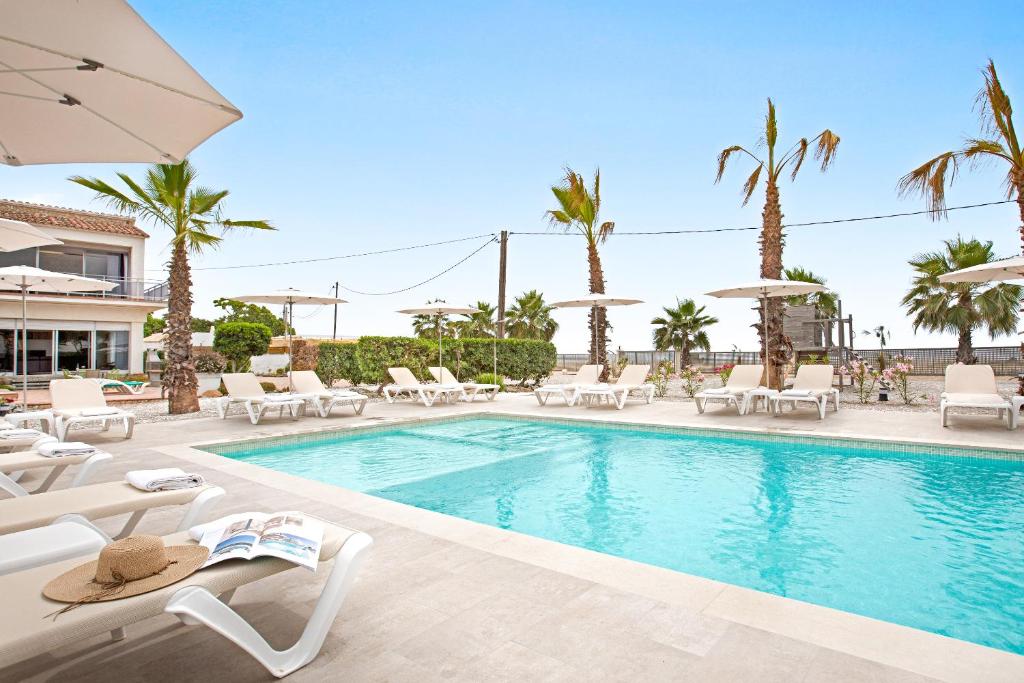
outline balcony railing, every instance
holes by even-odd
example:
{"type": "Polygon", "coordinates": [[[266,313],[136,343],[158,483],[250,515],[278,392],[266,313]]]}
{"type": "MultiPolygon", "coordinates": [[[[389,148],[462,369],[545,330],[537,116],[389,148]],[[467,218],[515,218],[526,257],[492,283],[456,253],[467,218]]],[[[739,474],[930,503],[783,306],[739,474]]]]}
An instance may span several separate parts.
{"type": "Polygon", "coordinates": [[[116,284],[114,288],[108,291],[100,292],[76,292],[65,294],[54,294],[28,291],[30,295],[82,297],[124,300],[129,300],[165,303],[169,295],[169,281],[156,281],[93,275],[84,276],[116,284]]]}

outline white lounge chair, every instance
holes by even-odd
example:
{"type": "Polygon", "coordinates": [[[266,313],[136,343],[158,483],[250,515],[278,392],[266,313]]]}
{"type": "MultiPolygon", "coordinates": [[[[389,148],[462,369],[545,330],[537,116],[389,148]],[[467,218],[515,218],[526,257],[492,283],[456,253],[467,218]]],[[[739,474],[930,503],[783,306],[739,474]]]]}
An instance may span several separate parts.
{"type": "Polygon", "coordinates": [[[326,387],[314,371],[292,371],[291,384],[294,391],[311,397],[311,401],[320,417],[327,417],[336,405],[347,405],[351,406],[356,415],[361,415],[367,403],[367,397],[355,391],[343,389],[335,389],[326,387]]]}
{"type": "MultiPolygon", "coordinates": [[[[128,598],[82,605],[53,619],[53,613],[65,605],[42,597],[42,589],[49,581],[84,562],[88,555],[0,576],[0,593],[3,597],[5,613],[19,617],[0,621],[0,668],[47,652],[57,652],[73,642],[110,632],[113,641],[125,638],[124,626],[167,613],[176,615],[185,625],[205,625],[244,650],[276,677],[284,677],[312,661],[318,654],[373,542],[367,534],[327,523],[319,559],[322,564],[334,560],[320,595],[298,642],[284,650],[276,650],[228,604],[238,588],[267,577],[299,568],[293,563],[278,558],[262,557],[247,561],[226,561],[201,570],[169,586],[128,598]]],[[[34,530],[20,539],[26,546],[64,536],[81,547],[89,547],[88,527],[62,523],[52,529],[34,530]]],[[[164,537],[165,545],[193,544],[186,532],[164,537]]],[[[310,574],[300,570],[294,573],[309,580],[310,574]]],[[[95,546],[102,537],[95,535],[91,544],[95,546]]],[[[233,649],[227,648],[222,656],[231,656],[233,649]]]]}
{"type": "Polygon", "coordinates": [[[42,439],[51,438],[49,434],[32,428],[21,428],[12,427],[0,429],[0,452],[10,452],[28,449],[42,439]]]}
{"type": "Polygon", "coordinates": [[[642,399],[649,405],[653,400],[655,390],[654,385],[646,382],[650,369],[648,365],[625,365],[615,383],[609,384],[599,384],[588,386],[583,385],[577,386],[573,403],[584,401],[588,406],[593,404],[595,400],[599,403],[604,400],[613,401],[617,409],[622,410],[629,395],[633,393],[639,393],[642,399]]]}
{"type": "Polygon", "coordinates": [[[120,393],[131,395],[141,395],[150,382],[125,382],[120,380],[109,378],[98,378],[93,380],[100,384],[102,390],[113,389],[120,393]]]}
{"type": "Polygon", "coordinates": [[[65,514],[79,514],[90,521],[130,513],[129,517],[115,538],[120,538],[131,533],[148,510],[169,506],[187,506],[177,530],[184,530],[201,521],[207,510],[226,493],[222,488],[210,485],[166,491],[142,491],[124,481],[95,484],[0,500],[0,535],[47,525],[65,514]]]}
{"type": "Polygon", "coordinates": [[[781,415],[783,402],[789,403],[794,410],[797,403],[811,403],[815,405],[818,411],[819,419],[824,419],[829,398],[833,399],[836,413],[839,409],[839,390],[832,386],[834,374],[834,369],[832,365],[804,364],[798,370],[792,387],[769,397],[770,404],[774,415],[781,415]]]}
{"type": "Polygon", "coordinates": [[[755,390],[760,388],[764,372],[764,366],[760,364],[754,365],[738,365],[734,366],[725,385],[715,389],[707,389],[696,394],[694,398],[699,413],[703,414],[709,401],[722,401],[729,405],[734,405],[740,415],[745,415],[749,407],[751,398],[750,393],[755,390]]]}
{"type": "Polygon", "coordinates": [[[940,397],[939,409],[941,426],[948,427],[949,408],[975,408],[995,410],[999,419],[1006,419],[1007,429],[1013,429],[1016,425],[1011,402],[998,393],[994,372],[990,365],[969,365],[957,364],[946,367],[944,390],[940,397]]]}
{"type": "Polygon", "coordinates": [[[603,366],[599,364],[595,365],[588,364],[580,367],[572,381],[567,383],[555,383],[545,384],[534,389],[534,394],[540,405],[545,405],[551,397],[562,397],[566,405],[573,405],[577,388],[581,386],[597,385],[603,366]]]}
{"type": "Polygon", "coordinates": [[[238,403],[243,405],[252,424],[257,425],[269,408],[279,408],[279,417],[283,417],[286,408],[292,418],[297,420],[304,411],[305,405],[312,396],[292,393],[266,393],[253,373],[223,373],[222,378],[228,395],[216,399],[216,408],[221,419],[226,419],[231,405],[238,403]]]}
{"type": "Polygon", "coordinates": [[[388,368],[389,375],[393,378],[393,383],[382,388],[388,403],[393,403],[395,399],[404,394],[412,398],[418,398],[425,406],[430,407],[439,399],[443,401],[457,400],[462,394],[462,389],[457,386],[442,384],[421,383],[409,369],[404,367],[388,368]]]}
{"type": "Polygon", "coordinates": [[[98,383],[94,382],[69,379],[56,379],[50,381],[49,388],[51,397],[52,411],[55,417],[57,437],[62,441],[66,439],[67,433],[72,426],[81,424],[100,423],[102,431],[107,431],[112,423],[116,421],[122,422],[126,440],[131,438],[135,422],[135,416],[132,412],[109,406],[98,383]]]}
{"type": "MultiPolygon", "coordinates": [[[[45,457],[34,450],[0,454],[0,489],[15,497],[42,493],[48,490],[60,475],[69,467],[75,465],[80,467],[70,485],[76,487],[87,483],[96,469],[103,463],[111,459],[112,455],[98,449],[94,452],[53,457],[45,457]],[[23,471],[50,468],[49,475],[36,487],[30,492],[19,483],[20,477],[23,471]]],[[[43,437],[37,442],[56,441],[54,437],[43,437]]]]}
{"type": "Polygon", "coordinates": [[[427,368],[435,380],[439,384],[459,387],[462,391],[462,399],[468,401],[475,401],[476,396],[481,393],[489,400],[493,400],[496,396],[501,387],[497,384],[469,382],[459,382],[447,367],[432,367],[427,368]]]}

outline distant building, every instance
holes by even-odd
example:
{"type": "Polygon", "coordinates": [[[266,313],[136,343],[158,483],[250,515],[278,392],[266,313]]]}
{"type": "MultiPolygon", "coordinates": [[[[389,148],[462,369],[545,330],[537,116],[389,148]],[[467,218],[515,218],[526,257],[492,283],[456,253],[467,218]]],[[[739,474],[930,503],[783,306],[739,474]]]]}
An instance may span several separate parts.
{"type": "MultiPolygon", "coordinates": [[[[0,217],[30,223],[64,244],[0,253],[0,266],[29,265],[52,271],[78,274],[114,282],[117,286],[108,292],[73,294],[28,294],[28,318],[27,371],[29,375],[49,375],[82,369],[142,372],[143,352],[143,326],[148,314],[167,307],[168,282],[145,280],[145,241],[149,236],[128,217],[0,199],[0,217]]],[[[19,292],[0,291],[0,374],[21,374],[21,302],[19,292]]]]}

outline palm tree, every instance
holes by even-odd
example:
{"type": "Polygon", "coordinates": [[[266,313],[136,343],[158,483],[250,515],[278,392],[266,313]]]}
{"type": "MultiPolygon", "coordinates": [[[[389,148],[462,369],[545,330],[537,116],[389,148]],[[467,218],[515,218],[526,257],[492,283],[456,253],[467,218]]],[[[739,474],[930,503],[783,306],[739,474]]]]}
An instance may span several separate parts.
{"type": "MultiPolygon", "coordinates": [[[[582,175],[566,167],[565,178],[561,184],[550,188],[558,203],[558,208],[545,212],[551,225],[568,231],[576,230],[585,237],[587,252],[590,294],[604,294],[606,285],[598,248],[614,230],[614,221],[599,222],[601,200],[600,191],[600,170],[595,172],[592,189],[588,189],[582,175]]],[[[591,362],[604,366],[603,377],[607,376],[607,325],[606,310],[601,307],[594,307],[589,314],[589,325],[591,340],[590,356],[591,362]]]]}
{"type": "MultiPolygon", "coordinates": [[[[838,302],[838,297],[835,292],[827,290],[808,294],[786,297],[786,303],[792,306],[811,305],[815,307],[823,317],[832,318],[837,314],[838,302]]],[[[815,274],[811,271],[800,267],[784,269],[784,280],[813,283],[823,285],[827,283],[826,279],[815,274]]]]}
{"type": "Polygon", "coordinates": [[[1024,151],[1013,124],[1011,103],[999,80],[994,63],[990,60],[982,72],[985,82],[976,99],[982,127],[981,138],[967,138],[962,149],[942,153],[913,170],[899,181],[898,190],[901,195],[920,194],[925,198],[926,206],[934,220],[946,216],[945,189],[954,181],[961,161],[980,162],[990,160],[1002,160],[1008,164],[1006,183],[1008,200],[1016,197],[1021,221],[1019,232],[1024,252],[1024,151]]]}
{"type": "Polygon", "coordinates": [[[1018,285],[1003,283],[939,283],[939,276],[957,270],[998,260],[994,254],[992,242],[981,242],[975,239],[965,240],[959,237],[944,241],[944,250],[920,254],[909,262],[916,272],[912,287],[903,298],[902,303],[914,317],[913,322],[915,331],[920,328],[933,332],[950,332],[959,335],[956,362],[970,364],[977,362],[972,345],[972,331],[985,328],[993,339],[999,334],[1013,334],[1017,329],[1020,307],[1024,288],[1018,285]]]}
{"type": "MultiPolygon", "coordinates": [[[[759,157],[742,146],[736,145],[725,148],[718,156],[716,183],[720,182],[730,158],[737,153],[745,154],[757,164],[743,186],[743,206],[748,203],[755,190],[764,171],[766,183],[765,203],[762,214],[762,229],[759,241],[761,257],[760,278],[781,280],[784,239],[779,189],[779,182],[783,172],[788,168],[791,180],[795,180],[811,146],[815,147],[814,158],[820,162],[820,169],[823,173],[835,159],[840,138],[827,128],[810,140],[802,138],[785,153],[776,155],[776,147],[778,132],[775,107],[769,98],[763,142],[767,153],[766,158],[759,157]]],[[[771,359],[772,375],[769,379],[771,388],[781,388],[783,370],[788,360],[789,348],[783,330],[782,301],[777,297],[768,300],[761,314],[761,320],[757,327],[762,344],[771,359]]]]}
{"type": "Polygon", "coordinates": [[[875,336],[879,344],[879,351],[878,358],[879,370],[885,370],[886,366],[885,348],[887,343],[891,336],[891,333],[883,324],[869,330],[863,330],[863,334],[875,336]]]}
{"type": "Polygon", "coordinates": [[[515,298],[514,302],[508,310],[506,318],[508,322],[507,328],[509,336],[515,338],[538,339],[550,341],[558,328],[558,324],[551,316],[552,307],[544,303],[543,294],[535,290],[530,290],[515,298]]]}
{"type": "Polygon", "coordinates": [[[712,316],[704,315],[705,306],[698,307],[692,299],[677,300],[675,308],[663,307],[665,316],[652,319],[650,324],[658,326],[654,331],[654,342],[656,350],[663,351],[671,349],[675,350],[675,368],[677,373],[682,366],[689,366],[691,349],[710,351],[710,342],[705,328],[717,323],[718,319],[712,316]]]}
{"type": "MultiPolygon", "coordinates": [[[[447,315],[438,316],[439,315],[418,314],[411,317],[414,334],[421,339],[437,340],[439,336],[446,337],[451,337],[455,336],[455,325],[447,315]],[[439,334],[438,326],[442,327],[439,334]]],[[[428,306],[437,303],[443,304],[447,302],[440,299],[434,299],[426,302],[428,306]]]]}
{"type": "Polygon", "coordinates": [[[170,247],[168,314],[166,318],[165,364],[162,379],[168,390],[169,413],[179,414],[199,411],[197,384],[191,344],[191,309],[192,305],[190,255],[199,255],[205,248],[218,246],[224,238],[209,231],[213,228],[228,229],[237,228],[274,229],[267,220],[232,220],[223,217],[223,202],[230,192],[196,185],[197,172],[186,158],[179,164],[162,164],[150,166],[140,184],[124,173],[117,174],[128,190],[123,191],[97,178],[74,176],[69,180],[97,192],[95,197],[105,200],[115,211],[151,221],[169,228],[172,234],[170,247]]]}
{"type": "Polygon", "coordinates": [[[452,323],[461,338],[489,338],[494,336],[496,326],[495,319],[496,307],[484,301],[477,301],[475,305],[477,312],[470,314],[466,320],[457,321],[452,323]]]}

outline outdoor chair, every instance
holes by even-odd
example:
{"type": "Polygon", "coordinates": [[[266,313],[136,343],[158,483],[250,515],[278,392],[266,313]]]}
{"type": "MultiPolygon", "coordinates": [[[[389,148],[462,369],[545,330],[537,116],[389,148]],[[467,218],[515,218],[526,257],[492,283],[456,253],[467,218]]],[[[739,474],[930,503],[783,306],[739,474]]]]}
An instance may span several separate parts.
{"type": "Polygon", "coordinates": [[[820,365],[804,364],[799,367],[792,388],[786,389],[768,397],[774,415],[782,414],[782,403],[789,403],[794,411],[797,403],[812,403],[817,407],[819,419],[824,419],[829,398],[833,399],[836,413],[839,411],[839,390],[833,387],[834,368],[830,365],[820,365]]]}
{"type": "Polygon", "coordinates": [[[394,403],[395,399],[404,394],[412,398],[418,398],[427,407],[431,407],[439,398],[443,401],[449,401],[462,395],[462,389],[455,385],[420,383],[410,369],[404,367],[388,368],[388,372],[394,383],[383,387],[383,392],[388,403],[394,403]]]}
{"type": "MultiPolygon", "coordinates": [[[[5,491],[12,496],[18,497],[46,492],[66,469],[71,466],[81,466],[69,486],[73,488],[87,483],[96,469],[105,462],[112,459],[112,455],[98,449],[93,452],[67,455],[56,457],[47,457],[34,450],[0,454],[0,491],[5,491]],[[25,471],[50,468],[48,475],[37,487],[30,491],[18,482],[25,471]]],[[[55,437],[44,436],[36,441],[36,446],[46,442],[56,443],[55,437]]]]}
{"type": "Polygon", "coordinates": [[[754,365],[738,365],[734,366],[725,385],[719,388],[703,390],[694,396],[697,409],[699,414],[703,414],[709,401],[721,401],[727,405],[734,405],[739,415],[744,415],[748,411],[752,397],[751,393],[760,388],[764,372],[764,366],[760,364],[754,365]]]}
{"type": "Polygon", "coordinates": [[[939,410],[941,427],[948,427],[949,408],[970,408],[995,410],[997,418],[1006,420],[1007,429],[1014,429],[1016,425],[1016,415],[1011,403],[998,393],[994,372],[990,365],[971,365],[955,364],[946,367],[944,391],[940,397],[939,410]]]}
{"type": "Polygon", "coordinates": [[[481,393],[489,400],[493,400],[500,389],[500,385],[487,383],[465,382],[459,382],[447,367],[430,367],[428,369],[435,381],[442,385],[455,386],[459,387],[462,392],[461,399],[472,402],[475,401],[476,396],[481,393]]]}
{"type": "Polygon", "coordinates": [[[649,405],[653,400],[655,390],[654,385],[646,382],[650,368],[646,365],[625,365],[615,383],[609,384],[577,385],[573,403],[582,401],[589,406],[596,402],[607,400],[613,402],[618,410],[622,410],[629,395],[635,393],[639,393],[641,398],[649,405]]]}
{"type": "Polygon", "coordinates": [[[99,384],[92,380],[56,379],[50,381],[49,388],[51,397],[52,411],[55,417],[55,425],[58,439],[64,441],[68,432],[73,425],[99,423],[102,431],[108,431],[112,422],[119,421],[123,424],[126,440],[132,437],[136,417],[132,412],[108,406],[99,384]]]}
{"type": "Polygon", "coordinates": [[[597,384],[603,367],[601,364],[593,365],[582,365],[571,383],[557,383],[545,384],[534,389],[534,395],[540,405],[545,405],[551,397],[559,396],[563,399],[566,405],[573,405],[576,394],[576,389],[581,386],[589,386],[597,384]]]}
{"type": "Polygon", "coordinates": [[[354,411],[356,415],[361,415],[367,403],[367,397],[355,391],[334,389],[326,387],[314,371],[292,371],[291,386],[297,392],[311,396],[313,405],[321,417],[328,417],[335,406],[342,405],[349,405],[354,411]]]}
{"type": "Polygon", "coordinates": [[[238,403],[243,405],[252,424],[257,425],[268,409],[277,407],[279,417],[283,417],[286,409],[292,418],[297,420],[304,411],[307,400],[312,396],[288,393],[266,393],[253,373],[225,373],[221,376],[228,395],[216,398],[216,408],[221,419],[226,419],[231,405],[238,403]]]}

